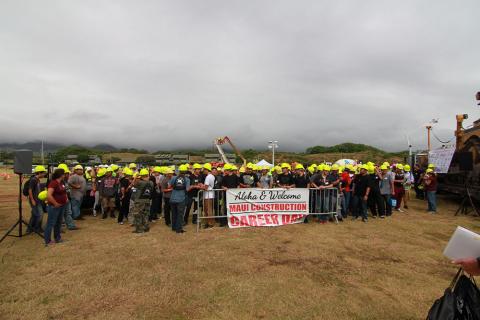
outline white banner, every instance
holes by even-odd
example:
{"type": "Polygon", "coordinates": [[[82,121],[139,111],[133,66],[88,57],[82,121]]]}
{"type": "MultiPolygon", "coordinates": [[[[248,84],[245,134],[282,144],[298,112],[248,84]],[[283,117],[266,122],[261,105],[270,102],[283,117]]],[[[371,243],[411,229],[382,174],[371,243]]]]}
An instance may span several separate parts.
{"type": "Polygon", "coordinates": [[[309,212],[309,190],[304,188],[297,188],[293,189],[229,189],[227,192],[226,202],[229,227],[234,228],[246,227],[275,226],[302,223],[309,212]]]}
{"type": "Polygon", "coordinates": [[[429,163],[431,163],[435,165],[435,172],[440,173],[448,173],[449,168],[456,148],[455,149],[455,146],[449,148],[433,150],[429,152],[429,163]]]}

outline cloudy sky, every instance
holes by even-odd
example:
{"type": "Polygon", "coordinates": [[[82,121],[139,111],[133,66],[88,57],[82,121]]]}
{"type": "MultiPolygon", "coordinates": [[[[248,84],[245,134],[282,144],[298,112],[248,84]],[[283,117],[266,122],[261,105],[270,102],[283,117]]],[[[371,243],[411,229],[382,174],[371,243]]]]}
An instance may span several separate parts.
{"type": "Polygon", "coordinates": [[[440,118],[434,130],[439,138],[445,140],[452,139],[456,113],[469,113],[470,121],[480,117],[473,95],[480,90],[480,44],[477,37],[480,27],[480,0],[448,1],[333,1],[329,0],[297,1],[230,1],[226,0],[176,1],[35,1],[1,0],[0,7],[0,141],[19,142],[41,139],[53,142],[93,144],[103,142],[118,146],[143,147],[153,150],[192,147],[208,147],[215,136],[228,135],[241,147],[264,148],[269,139],[278,139],[281,150],[301,150],[314,145],[329,145],[349,141],[369,144],[389,150],[404,150],[407,146],[405,135],[409,135],[415,148],[425,148],[426,134],[422,126],[433,118],[440,118]]]}

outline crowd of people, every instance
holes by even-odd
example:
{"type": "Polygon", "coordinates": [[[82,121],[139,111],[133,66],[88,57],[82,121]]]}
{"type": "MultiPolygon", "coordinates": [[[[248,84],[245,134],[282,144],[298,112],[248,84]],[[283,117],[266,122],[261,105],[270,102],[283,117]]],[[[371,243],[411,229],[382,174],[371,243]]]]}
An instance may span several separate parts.
{"type": "MultiPolygon", "coordinates": [[[[95,167],[84,167],[78,164],[71,168],[65,164],[60,164],[49,174],[44,166],[36,166],[33,174],[24,185],[24,195],[28,197],[32,213],[27,232],[43,232],[46,246],[61,242],[62,228],[77,230],[76,221],[82,219],[84,214],[100,215],[102,219],[116,219],[119,225],[127,224],[134,227],[133,233],[144,233],[150,231],[150,225],[163,217],[165,224],[177,233],[185,233],[184,226],[190,223],[197,224],[201,212],[203,228],[209,229],[217,225],[227,226],[225,198],[225,190],[237,188],[309,188],[313,193],[317,190],[333,190],[338,204],[335,208],[338,219],[342,221],[349,216],[367,222],[370,217],[383,219],[392,215],[393,210],[400,212],[408,209],[411,188],[415,190],[415,196],[419,199],[427,198],[427,212],[436,213],[436,196],[437,182],[434,164],[422,169],[418,164],[412,169],[409,165],[368,162],[360,165],[313,164],[305,168],[301,163],[283,163],[275,167],[261,166],[250,163],[240,167],[232,164],[217,166],[210,164],[184,164],[177,167],[139,167],[134,162],[122,168],[114,164],[95,167]],[[43,229],[42,218],[45,212],[49,214],[43,229]],[[54,234],[53,242],[51,238],[52,229],[54,234]]],[[[319,213],[323,204],[311,196],[310,213],[319,213]]],[[[329,215],[313,215],[310,220],[326,224],[329,220],[329,215]]]]}

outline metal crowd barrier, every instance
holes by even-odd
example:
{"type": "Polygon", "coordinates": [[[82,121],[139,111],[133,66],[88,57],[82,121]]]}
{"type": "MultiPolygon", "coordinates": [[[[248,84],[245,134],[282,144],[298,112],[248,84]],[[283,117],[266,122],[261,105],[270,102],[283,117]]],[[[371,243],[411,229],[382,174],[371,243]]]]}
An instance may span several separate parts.
{"type": "MultiPolygon", "coordinates": [[[[198,196],[193,200],[197,202],[197,232],[199,231],[202,221],[203,220],[210,219],[216,223],[228,225],[227,217],[226,198],[226,191],[222,189],[215,189],[210,191],[203,190],[199,190],[198,196]],[[205,194],[208,193],[210,199],[205,199],[205,194]]],[[[309,215],[314,216],[318,216],[327,215],[334,219],[337,224],[338,222],[338,217],[341,216],[341,194],[337,188],[313,189],[312,187],[309,191],[309,215]]]]}

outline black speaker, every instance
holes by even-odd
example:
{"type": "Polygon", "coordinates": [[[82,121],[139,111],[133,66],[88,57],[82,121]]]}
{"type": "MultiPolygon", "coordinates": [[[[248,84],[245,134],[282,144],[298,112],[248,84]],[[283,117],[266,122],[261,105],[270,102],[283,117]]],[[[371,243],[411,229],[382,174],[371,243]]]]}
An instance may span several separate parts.
{"type": "Polygon", "coordinates": [[[472,171],[473,169],[473,156],[472,152],[458,152],[456,156],[458,164],[459,164],[459,169],[462,171],[472,171]]]}
{"type": "Polygon", "coordinates": [[[32,168],[33,152],[30,150],[23,149],[25,150],[16,150],[15,152],[14,165],[14,172],[17,174],[32,174],[32,168]]]}

